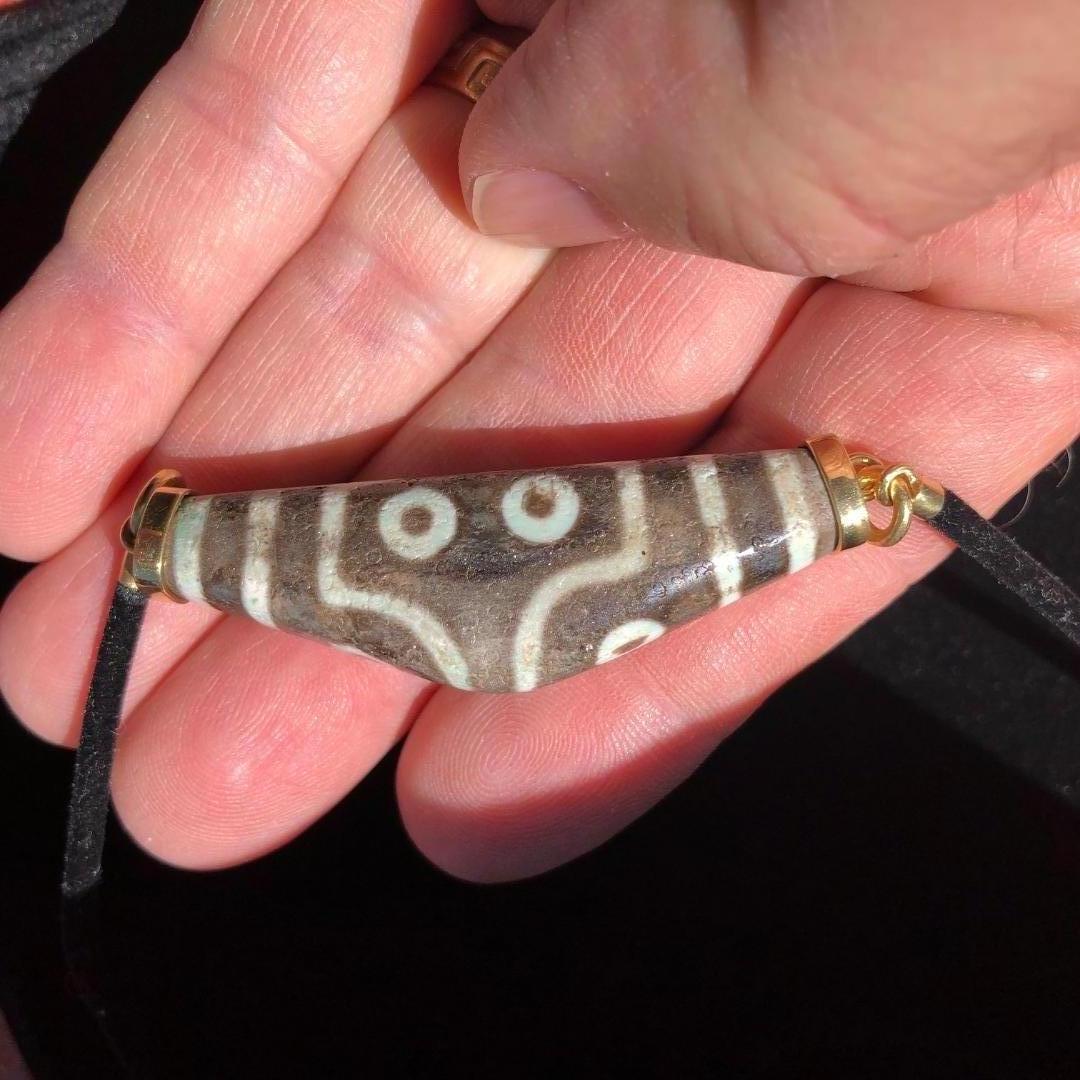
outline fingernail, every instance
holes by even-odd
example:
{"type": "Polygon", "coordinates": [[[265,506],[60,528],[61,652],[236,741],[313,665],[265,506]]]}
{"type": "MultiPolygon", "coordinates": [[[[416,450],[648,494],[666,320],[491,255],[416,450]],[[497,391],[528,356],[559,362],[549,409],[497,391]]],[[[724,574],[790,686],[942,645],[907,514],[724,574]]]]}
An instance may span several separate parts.
{"type": "Polygon", "coordinates": [[[475,179],[472,195],[472,213],[478,228],[487,235],[534,247],[568,247],[615,239],[627,234],[627,227],[615,218],[588,192],[577,184],[553,173],[526,169],[512,169],[483,174],[475,179]]]}

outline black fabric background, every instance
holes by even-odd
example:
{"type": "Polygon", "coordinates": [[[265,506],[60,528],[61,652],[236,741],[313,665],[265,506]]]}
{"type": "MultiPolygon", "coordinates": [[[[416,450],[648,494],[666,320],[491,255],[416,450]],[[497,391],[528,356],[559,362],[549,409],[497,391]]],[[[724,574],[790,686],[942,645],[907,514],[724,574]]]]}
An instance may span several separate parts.
{"type": "MultiPolygon", "coordinates": [[[[600,851],[539,880],[501,888],[472,888],[438,874],[411,848],[394,813],[392,756],[337,809],[293,845],[253,865],[214,875],[189,875],[154,864],[114,830],[107,849],[101,925],[108,1032],[132,1076],[333,1076],[536,1075],[1050,1077],[1077,1076],[1080,949],[1080,679],[1077,657],[975,569],[955,559],[774,698],[663,805],[600,851]]],[[[38,1077],[114,1075],[117,1058],[75,997],[59,951],[58,884],[69,754],[44,746],[7,721],[0,724],[0,1005],[38,1077]]],[[[76,188],[140,89],[177,45],[193,15],[195,0],[130,0],[114,28],[50,80],[0,166],[0,296],[10,296],[54,242],[76,188]]],[[[1058,490],[1047,477],[1015,535],[1074,585],[1080,583],[1080,476],[1058,490]]],[[[115,3],[69,5],[105,27],[115,3]]],[[[2,572],[9,587],[24,569],[8,562],[2,572]]]]}
{"type": "Polygon", "coordinates": [[[11,8],[0,14],[0,152],[6,145],[26,116],[42,84],[60,65],[110,27],[125,0],[33,0],[33,2],[11,8]]]}

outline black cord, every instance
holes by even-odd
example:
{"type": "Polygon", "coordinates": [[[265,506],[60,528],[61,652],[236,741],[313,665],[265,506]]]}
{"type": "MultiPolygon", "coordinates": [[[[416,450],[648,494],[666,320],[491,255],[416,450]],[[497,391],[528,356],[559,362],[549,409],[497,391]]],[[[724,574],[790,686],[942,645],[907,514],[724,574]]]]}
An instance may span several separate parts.
{"type": "Polygon", "coordinates": [[[947,492],[943,510],[928,523],[951,540],[968,556],[981,565],[997,582],[1017,595],[1031,608],[1052,624],[1080,649],[1080,596],[1009,536],[980,515],[954,493],[947,492]]]}
{"type": "Polygon", "coordinates": [[[69,806],[61,892],[68,900],[83,897],[99,880],[110,798],[110,779],[120,715],[129,674],[148,599],[146,594],[118,584],[114,592],[97,656],[84,713],[82,731],[76,755],[69,806]]]}
{"type": "Polygon", "coordinates": [[[120,1048],[109,1028],[105,994],[99,914],[100,892],[94,888],[101,878],[101,865],[109,810],[111,773],[121,712],[136,645],[147,606],[148,595],[119,584],[115,588],[93,670],[73,772],[63,864],[61,922],[63,950],[71,985],[97,1026],[118,1075],[129,1074],[120,1048]]]}

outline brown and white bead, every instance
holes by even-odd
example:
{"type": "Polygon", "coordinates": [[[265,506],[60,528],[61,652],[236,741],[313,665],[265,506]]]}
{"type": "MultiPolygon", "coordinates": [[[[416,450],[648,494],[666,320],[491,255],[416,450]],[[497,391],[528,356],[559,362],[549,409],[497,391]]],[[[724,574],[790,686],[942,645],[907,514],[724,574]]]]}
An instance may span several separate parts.
{"type": "Polygon", "coordinates": [[[523,692],[618,658],[674,628],[777,577],[800,569],[836,547],[837,526],[823,478],[808,451],[796,450],[737,456],[698,456],[643,462],[206,496],[189,494],[180,504],[167,539],[168,588],[177,595],[374,657],[462,689],[523,692]]]}

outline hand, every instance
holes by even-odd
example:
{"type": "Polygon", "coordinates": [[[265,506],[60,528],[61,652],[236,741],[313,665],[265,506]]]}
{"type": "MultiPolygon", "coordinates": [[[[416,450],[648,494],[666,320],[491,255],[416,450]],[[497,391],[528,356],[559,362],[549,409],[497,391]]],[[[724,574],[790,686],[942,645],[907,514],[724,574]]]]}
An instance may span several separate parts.
{"type": "MultiPolygon", "coordinates": [[[[187,45],[146,91],[77,200],[64,239],[0,319],[0,549],[39,561],[0,615],[0,686],[25,724],[44,738],[71,745],[117,562],[117,534],[142,478],[168,464],[203,492],[347,480],[668,455],[702,445],[724,451],[788,446],[826,429],[939,478],[988,513],[1074,437],[1080,424],[1080,179],[1063,119],[1077,115],[1071,47],[1079,17],[1068,4],[916,4],[895,33],[883,4],[721,5],[625,3],[597,42],[590,21],[612,15],[614,2],[560,3],[475,111],[449,91],[417,86],[468,18],[459,0],[218,0],[205,8],[187,45]],[[822,283],[662,248],[639,238],[550,255],[477,234],[459,192],[457,148],[468,123],[462,165],[467,183],[495,163],[552,170],[592,189],[599,221],[617,217],[657,241],[793,271],[859,270],[856,280],[822,283]],[[1001,42],[1044,47],[1035,72],[1002,67],[1001,42]],[[583,135],[572,121],[593,111],[630,134],[583,135]],[[969,39],[920,39],[964,11],[969,39]],[[717,66],[739,70],[754,94],[709,83],[717,66]],[[548,84],[560,55],[580,48],[576,78],[548,84]],[[930,236],[915,239],[1028,182],[1034,185],[930,236]],[[658,38],[657,8],[683,14],[658,38]],[[660,90],[641,103],[634,72],[660,90]],[[631,66],[616,79],[621,41],[631,66]],[[810,120],[801,93],[818,90],[810,120]]],[[[131,836],[156,856],[184,867],[219,867],[252,858],[290,840],[344,795],[402,737],[398,795],[406,827],[423,852],[452,873],[482,881],[536,874],[602,843],[676,784],[773,689],[823,653],[946,556],[947,545],[921,529],[895,550],[863,548],[817,564],[605,668],[524,696],[474,696],[197,606],[152,602],[131,685],[114,778],[115,805],[131,836]]],[[[545,3],[490,4],[513,22],[541,16],[545,3]]],[[[557,241],[580,240],[562,221],[557,241]]]]}

